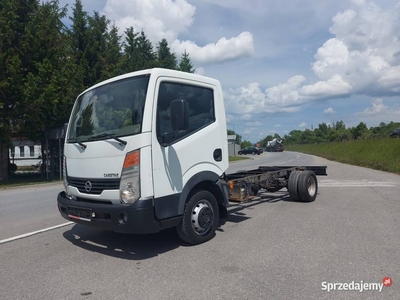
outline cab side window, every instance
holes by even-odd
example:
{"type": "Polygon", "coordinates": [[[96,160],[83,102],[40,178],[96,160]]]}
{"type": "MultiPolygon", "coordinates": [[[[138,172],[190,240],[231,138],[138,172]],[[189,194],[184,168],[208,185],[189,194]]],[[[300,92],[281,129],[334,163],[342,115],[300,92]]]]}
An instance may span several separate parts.
{"type": "Polygon", "coordinates": [[[214,105],[213,90],[208,88],[168,82],[163,82],[160,84],[157,107],[157,134],[159,142],[169,144],[184,138],[201,129],[207,126],[215,121],[214,105]],[[171,102],[177,99],[183,99],[187,101],[189,114],[189,126],[187,130],[176,132],[172,129],[171,117],[170,110],[171,102]]]}

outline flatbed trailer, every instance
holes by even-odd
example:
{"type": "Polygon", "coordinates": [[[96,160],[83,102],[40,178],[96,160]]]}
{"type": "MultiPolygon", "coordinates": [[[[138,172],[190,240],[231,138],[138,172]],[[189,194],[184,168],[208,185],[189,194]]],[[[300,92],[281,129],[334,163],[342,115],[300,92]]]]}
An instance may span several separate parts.
{"type": "Polygon", "coordinates": [[[276,192],[286,187],[291,199],[295,201],[306,202],[311,202],[315,200],[318,192],[318,182],[316,176],[327,176],[326,166],[261,166],[257,169],[242,171],[225,175],[224,184],[227,188],[229,196],[229,201],[238,202],[242,202],[250,200],[257,196],[259,191],[263,189],[269,192],[276,192]]]}

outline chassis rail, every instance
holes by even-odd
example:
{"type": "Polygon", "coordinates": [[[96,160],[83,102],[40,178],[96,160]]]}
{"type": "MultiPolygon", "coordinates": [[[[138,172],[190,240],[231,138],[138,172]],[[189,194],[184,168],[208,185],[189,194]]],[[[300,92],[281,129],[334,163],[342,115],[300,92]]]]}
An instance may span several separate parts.
{"type": "Polygon", "coordinates": [[[225,175],[225,186],[227,187],[229,196],[229,201],[239,202],[248,201],[257,195],[260,189],[264,189],[270,192],[276,192],[283,188],[288,188],[288,184],[290,175],[293,171],[297,171],[301,172],[306,171],[312,171],[315,175],[322,176],[327,176],[326,166],[261,166],[257,169],[245,171],[239,171],[235,173],[225,175]]]}

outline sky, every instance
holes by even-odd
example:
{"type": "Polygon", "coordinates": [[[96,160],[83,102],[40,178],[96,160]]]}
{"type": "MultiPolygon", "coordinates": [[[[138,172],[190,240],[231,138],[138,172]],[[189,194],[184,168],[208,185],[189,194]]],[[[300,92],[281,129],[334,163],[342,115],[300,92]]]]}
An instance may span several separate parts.
{"type": "MultiPolygon", "coordinates": [[[[290,1],[270,0],[82,0],[84,10],[91,15],[96,11],[105,16],[119,28],[121,35],[126,28],[132,26],[137,31],[143,30],[155,46],[164,37],[178,57],[186,50],[189,54],[197,73],[218,79],[222,84],[227,120],[227,127],[241,135],[242,139],[255,143],[270,135],[278,134],[283,137],[292,131],[316,128],[322,123],[331,124],[341,120],[349,127],[353,127],[364,121],[368,127],[377,126],[382,122],[400,122],[400,1],[390,0],[294,0],[290,1]]],[[[67,5],[71,13],[74,0],[59,0],[62,6],[67,5]]]]}

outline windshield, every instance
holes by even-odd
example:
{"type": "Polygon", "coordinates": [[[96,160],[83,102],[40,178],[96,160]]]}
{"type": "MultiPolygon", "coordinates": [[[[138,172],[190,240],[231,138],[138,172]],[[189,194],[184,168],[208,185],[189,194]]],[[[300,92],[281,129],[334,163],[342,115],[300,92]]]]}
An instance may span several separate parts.
{"type": "Polygon", "coordinates": [[[149,78],[149,76],[145,75],[121,80],[100,86],[81,95],[77,100],[74,106],[70,123],[67,142],[80,142],[97,139],[105,139],[111,136],[118,137],[136,134],[141,132],[143,112],[149,78]]]}

